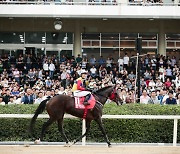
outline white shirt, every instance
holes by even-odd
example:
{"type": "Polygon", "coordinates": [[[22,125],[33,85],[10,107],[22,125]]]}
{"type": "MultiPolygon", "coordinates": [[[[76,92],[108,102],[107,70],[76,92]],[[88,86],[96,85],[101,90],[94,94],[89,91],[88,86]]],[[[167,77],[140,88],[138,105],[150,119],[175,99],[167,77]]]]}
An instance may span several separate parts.
{"type": "Polygon", "coordinates": [[[49,70],[52,71],[56,70],[55,69],[55,66],[52,62],[49,66],[49,70]]]}
{"type": "Polygon", "coordinates": [[[155,87],[155,82],[153,81],[151,82],[150,80],[149,85],[151,87],[155,87]]]}
{"type": "Polygon", "coordinates": [[[150,98],[147,94],[147,96],[142,96],[144,95],[140,96],[140,103],[144,104],[148,104],[148,102],[150,98]]]}
{"type": "Polygon", "coordinates": [[[14,77],[19,77],[20,73],[19,75],[19,71],[14,71],[13,73],[14,77]]]}
{"type": "Polygon", "coordinates": [[[124,61],[121,57],[119,60],[118,58],[118,63],[119,65],[123,65],[124,61]]]}
{"type": "Polygon", "coordinates": [[[44,63],[43,66],[43,70],[48,71],[49,70],[48,63],[44,63]]]}
{"type": "Polygon", "coordinates": [[[129,58],[130,57],[126,56],[123,58],[124,64],[129,64],[129,58]]]}
{"type": "Polygon", "coordinates": [[[45,99],[41,98],[37,98],[37,100],[36,98],[34,104],[39,104],[45,99]]]}
{"type": "Polygon", "coordinates": [[[95,74],[96,72],[96,68],[91,68],[90,70],[92,74],[95,74]]]}
{"type": "Polygon", "coordinates": [[[16,103],[14,104],[21,104],[21,98],[22,97],[18,98],[12,102],[16,103]]]}
{"type": "Polygon", "coordinates": [[[0,102],[0,105],[5,105],[5,102],[0,102]]]}
{"type": "Polygon", "coordinates": [[[162,102],[165,104],[166,104],[166,99],[170,97],[166,94],[163,98],[162,102]]]}

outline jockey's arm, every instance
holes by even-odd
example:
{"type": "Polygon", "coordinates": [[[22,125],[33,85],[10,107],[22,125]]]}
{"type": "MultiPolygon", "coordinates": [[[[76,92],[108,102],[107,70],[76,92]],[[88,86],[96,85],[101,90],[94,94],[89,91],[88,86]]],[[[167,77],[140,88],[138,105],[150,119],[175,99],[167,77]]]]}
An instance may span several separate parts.
{"type": "Polygon", "coordinates": [[[77,82],[77,90],[81,90],[82,91],[86,90],[83,86],[82,88],[82,83],[79,79],[77,82]]]}

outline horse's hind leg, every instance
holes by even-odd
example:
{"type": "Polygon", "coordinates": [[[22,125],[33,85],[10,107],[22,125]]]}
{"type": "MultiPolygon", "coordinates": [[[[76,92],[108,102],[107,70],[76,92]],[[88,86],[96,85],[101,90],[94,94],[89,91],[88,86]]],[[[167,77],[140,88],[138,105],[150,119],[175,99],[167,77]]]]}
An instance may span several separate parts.
{"type": "Polygon", "coordinates": [[[58,122],[58,129],[60,132],[62,136],[66,143],[67,145],[69,143],[69,139],[68,141],[67,137],[64,132],[63,125],[63,116],[61,120],[60,118],[57,122],[58,122]]]}
{"type": "Polygon", "coordinates": [[[108,147],[111,147],[111,144],[109,140],[107,135],[103,126],[101,117],[97,119],[94,120],[98,123],[100,129],[103,134],[106,141],[108,145],[108,147]]]}
{"type": "Polygon", "coordinates": [[[40,140],[43,140],[43,136],[46,130],[46,129],[55,121],[51,119],[47,119],[49,120],[43,124],[41,133],[40,140]]]}

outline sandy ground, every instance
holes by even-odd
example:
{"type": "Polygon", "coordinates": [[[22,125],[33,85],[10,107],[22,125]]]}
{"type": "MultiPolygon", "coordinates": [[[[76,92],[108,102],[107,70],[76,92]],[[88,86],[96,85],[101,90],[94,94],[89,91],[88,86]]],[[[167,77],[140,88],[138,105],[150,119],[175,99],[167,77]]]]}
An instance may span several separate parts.
{"type": "Polygon", "coordinates": [[[0,154],[180,154],[180,147],[160,146],[114,146],[110,148],[109,148],[106,146],[75,146],[69,147],[57,146],[37,145],[26,147],[22,145],[2,145],[4,146],[0,146],[0,154]]]}

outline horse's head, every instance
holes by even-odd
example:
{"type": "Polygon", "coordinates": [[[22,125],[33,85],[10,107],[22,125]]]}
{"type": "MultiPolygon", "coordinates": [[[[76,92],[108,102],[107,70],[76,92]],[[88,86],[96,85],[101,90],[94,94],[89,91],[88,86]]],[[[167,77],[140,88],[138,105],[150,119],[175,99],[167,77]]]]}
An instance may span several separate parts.
{"type": "Polygon", "coordinates": [[[122,105],[123,102],[119,95],[119,93],[116,87],[116,85],[115,85],[112,90],[112,92],[109,97],[109,99],[113,101],[118,105],[122,105]]]}

